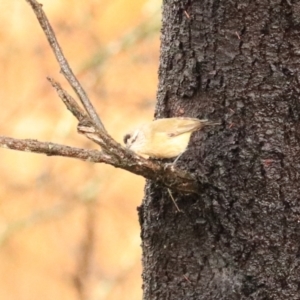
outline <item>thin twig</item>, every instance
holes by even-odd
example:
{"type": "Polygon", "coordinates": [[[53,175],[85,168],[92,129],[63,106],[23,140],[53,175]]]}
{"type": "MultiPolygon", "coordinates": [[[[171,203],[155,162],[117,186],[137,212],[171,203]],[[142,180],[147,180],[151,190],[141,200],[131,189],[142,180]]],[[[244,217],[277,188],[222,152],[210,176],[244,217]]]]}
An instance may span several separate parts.
{"type": "Polygon", "coordinates": [[[49,22],[47,17],[44,12],[41,4],[34,0],[26,0],[31,6],[45,34],[51,47],[60,66],[63,74],[78,96],[96,128],[100,131],[106,132],[105,128],[95,109],[87,96],[87,95],[83,88],[75,76],[68,63],[57,40],[54,32],[49,22]]]}
{"type": "Polygon", "coordinates": [[[187,18],[190,19],[190,15],[188,14],[186,10],[184,10],[184,12],[187,18]]]}
{"type": "Polygon", "coordinates": [[[174,198],[170,189],[167,189],[168,192],[176,208],[178,212],[182,212],[181,211],[176,202],[174,198]]]}
{"type": "Polygon", "coordinates": [[[87,118],[87,114],[84,111],[77,103],[73,97],[68,94],[61,86],[58,82],[53,79],[54,78],[47,77],[48,80],[55,89],[58,95],[66,106],[69,111],[80,121],[87,118]]]}

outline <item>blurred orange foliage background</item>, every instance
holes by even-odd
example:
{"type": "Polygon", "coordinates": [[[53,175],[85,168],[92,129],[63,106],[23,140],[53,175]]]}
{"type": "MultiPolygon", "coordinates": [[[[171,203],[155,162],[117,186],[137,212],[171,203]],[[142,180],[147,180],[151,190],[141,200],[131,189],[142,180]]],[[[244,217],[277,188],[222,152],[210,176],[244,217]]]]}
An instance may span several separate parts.
{"type": "MultiPolygon", "coordinates": [[[[59,157],[47,157],[43,155],[1,149],[0,165],[1,173],[0,196],[0,299],[12,300],[57,299],[133,300],[142,298],[140,231],[136,207],[142,203],[144,178],[101,164],[96,164],[59,157]]],[[[40,0],[72,69],[79,79],[100,115],[109,133],[119,142],[127,131],[145,120],[152,120],[155,103],[159,54],[160,2],[155,0],[40,0]]],[[[0,68],[1,72],[0,89],[1,108],[0,113],[0,134],[17,138],[30,138],[79,147],[97,148],[89,141],[76,133],[77,121],[64,106],[46,79],[47,75],[60,82],[65,89],[75,95],[59,71],[59,67],[32,10],[25,0],[0,1],[0,68]]]]}

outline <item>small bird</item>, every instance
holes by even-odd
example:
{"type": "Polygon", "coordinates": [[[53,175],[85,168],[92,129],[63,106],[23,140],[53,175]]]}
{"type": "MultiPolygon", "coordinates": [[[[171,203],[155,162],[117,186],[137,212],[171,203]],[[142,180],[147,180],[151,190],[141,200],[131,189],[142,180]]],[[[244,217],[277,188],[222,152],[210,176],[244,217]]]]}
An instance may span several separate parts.
{"type": "Polygon", "coordinates": [[[124,136],[123,140],[127,148],[139,154],[157,158],[170,158],[177,157],[175,161],[184,153],[188,145],[192,133],[203,128],[204,126],[213,125],[220,125],[220,123],[212,122],[205,119],[200,120],[196,118],[182,117],[176,117],[172,118],[168,118],[158,119],[144,124],[130,133],[124,136]]]}

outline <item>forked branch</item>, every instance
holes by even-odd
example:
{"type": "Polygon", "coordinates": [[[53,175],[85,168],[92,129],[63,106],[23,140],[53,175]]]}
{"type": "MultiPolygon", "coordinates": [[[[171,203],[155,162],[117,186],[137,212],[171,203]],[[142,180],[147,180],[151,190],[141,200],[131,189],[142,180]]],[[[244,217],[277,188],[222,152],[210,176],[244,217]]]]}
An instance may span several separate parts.
{"type": "Polygon", "coordinates": [[[76,93],[84,107],[85,111],[78,104],[59,84],[52,79],[48,78],[51,83],[66,106],[79,121],[78,127],[78,131],[93,141],[101,147],[101,151],[84,149],[72,147],[46,142],[42,142],[35,140],[26,139],[22,140],[0,136],[0,147],[23,151],[45,154],[49,156],[62,156],[74,158],[97,163],[105,163],[116,167],[121,168],[154,181],[167,187],[178,191],[190,193],[197,193],[203,186],[191,174],[172,165],[168,165],[155,161],[145,159],[137,155],[131,151],[123,147],[108,135],[99,117],[81,85],[73,73],[66,59],[56,38],[53,30],[43,10],[41,4],[34,0],[26,0],[31,6],[45,34],[54,53],[63,74],[76,93]]]}

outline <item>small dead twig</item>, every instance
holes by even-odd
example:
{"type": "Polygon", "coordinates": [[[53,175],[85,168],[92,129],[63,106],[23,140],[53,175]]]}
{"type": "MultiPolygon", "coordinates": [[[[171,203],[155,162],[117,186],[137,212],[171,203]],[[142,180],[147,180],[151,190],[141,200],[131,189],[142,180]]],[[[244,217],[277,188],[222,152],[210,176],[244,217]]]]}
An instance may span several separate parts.
{"type": "Polygon", "coordinates": [[[184,10],[184,12],[187,18],[190,19],[190,15],[188,14],[186,10],[184,10]]]}
{"type": "Polygon", "coordinates": [[[186,275],[183,275],[183,276],[187,282],[188,281],[190,284],[191,282],[186,275]]]}
{"type": "Polygon", "coordinates": [[[58,95],[66,106],[69,111],[80,121],[87,118],[87,114],[84,111],[77,103],[75,99],[71,96],[64,90],[62,89],[61,85],[52,78],[48,77],[47,78],[48,80],[55,89],[58,95]]]}
{"type": "Polygon", "coordinates": [[[176,202],[172,194],[170,189],[167,189],[170,196],[178,212],[182,212],[181,211],[176,202]]]}

